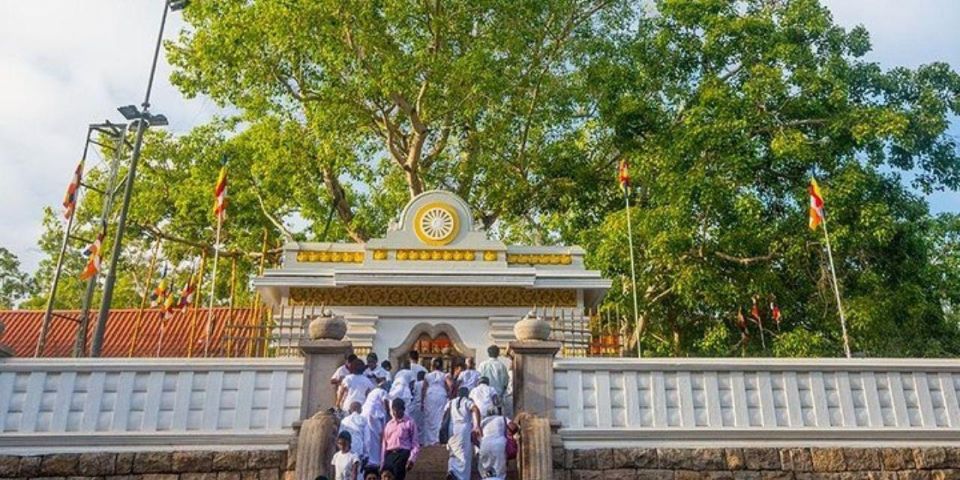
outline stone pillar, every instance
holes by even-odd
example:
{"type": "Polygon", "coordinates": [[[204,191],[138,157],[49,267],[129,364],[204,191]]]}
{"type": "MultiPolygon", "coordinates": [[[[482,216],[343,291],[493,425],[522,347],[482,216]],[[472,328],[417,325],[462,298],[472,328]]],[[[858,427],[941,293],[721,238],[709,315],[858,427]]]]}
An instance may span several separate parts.
{"type": "Polygon", "coordinates": [[[521,430],[519,442],[520,452],[518,466],[520,477],[526,480],[553,480],[552,441],[552,419],[554,419],[554,359],[561,347],[560,342],[549,340],[551,329],[550,324],[537,316],[533,310],[514,326],[514,335],[519,340],[509,343],[509,352],[512,357],[514,401],[514,408],[521,430]]]}
{"type": "Polygon", "coordinates": [[[299,346],[304,355],[304,362],[303,383],[300,416],[301,421],[311,417],[319,412],[323,412],[334,406],[336,391],[334,385],[330,384],[330,379],[338,367],[343,364],[345,356],[352,351],[352,343],[346,341],[321,339],[313,340],[304,340],[300,342],[299,346]]]}
{"type": "Polygon", "coordinates": [[[315,480],[320,474],[333,479],[333,473],[331,467],[332,458],[336,450],[336,444],[335,440],[339,426],[336,416],[330,413],[323,412],[303,421],[300,427],[296,453],[296,480],[315,480]]]}
{"type": "Polygon", "coordinates": [[[343,364],[345,356],[352,351],[352,342],[343,341],[347,328],[344,319],[321,307],[321,314],[313,318],[308,325],[308,337],[301,340],[299,346],[304,355],[304,365],[300,420],[302,421],[335,406],[336,391],[330,380],[337,368],[343,364]]]}
{"type": "Polygon", "coordinates": [[[536,416],[550,419],[554,418],[554,375],[553,364],[555,356],[560,349],[561,343],[553,341],[529,340],[509,343],[509,351],[512,358],[514,390],[514,411],[527,413],[536,416]]]}
{"type": "Polygon", "coordinates": [[[551,423],[549,419],[540,417],[525,417],[519,420],[520,433],[518,467],[520,478],[527,480],[553,480],[552,438],[551,423]]]}

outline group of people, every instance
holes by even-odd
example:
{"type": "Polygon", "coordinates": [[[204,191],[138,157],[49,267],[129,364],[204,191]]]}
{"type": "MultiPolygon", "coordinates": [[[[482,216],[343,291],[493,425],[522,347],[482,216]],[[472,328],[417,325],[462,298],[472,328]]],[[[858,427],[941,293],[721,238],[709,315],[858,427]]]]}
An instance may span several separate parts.
{"type": "Polygon", "coordinates": [[[469,480],[476,460],[476,469],[484,480],[505,480],[508,457],[516,454],[516,425],[505,416],[504,401],[509,385],[509,372],[499,357],[500,348],[494,345],[487,349],[489,358],[476,366],[473,358],[453,362],[446,371],[442,359],[433,359],[430,372],[420,364],[419,352],[412,350],[394,373],[389,361],[380,362],[375,352],[367,355],[366,362],[351,354],[330,380],[337,386],[336,404],[342,414],[333,464],[336,480],[402,480],[414,466],[421,447],[445,443],[449,454],[447,479],[469,480]]]}

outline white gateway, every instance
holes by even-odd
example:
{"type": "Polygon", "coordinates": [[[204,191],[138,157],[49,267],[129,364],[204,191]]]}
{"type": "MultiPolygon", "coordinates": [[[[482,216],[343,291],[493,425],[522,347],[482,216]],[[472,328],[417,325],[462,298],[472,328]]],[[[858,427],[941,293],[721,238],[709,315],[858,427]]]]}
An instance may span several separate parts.
{"type": "Polygon", "coordinates": [[[284,245],[282,267],[269,270],[253,281],[267,303],[307,313],[321,305],[346,318],[348,326],[347,338],[359,352],[372,351],[394,363],[412,349],[420,350],[423,364],[435,357],[447,359],[458,356],[486,359],[486,346],[497,343],[502,348],[513,339],[513,325],[534,307],[565,310],[575,315],[598,304],[611,284],[598,273],[583,266],[584,249],[576,246],[515,246],[488,238],[481,226],[474,222],[470,206],[461,198],[446,191],[430,191],[413,198],[390,226],[384,238],[372,239],[365,244],[292,242],[284,245]]]}

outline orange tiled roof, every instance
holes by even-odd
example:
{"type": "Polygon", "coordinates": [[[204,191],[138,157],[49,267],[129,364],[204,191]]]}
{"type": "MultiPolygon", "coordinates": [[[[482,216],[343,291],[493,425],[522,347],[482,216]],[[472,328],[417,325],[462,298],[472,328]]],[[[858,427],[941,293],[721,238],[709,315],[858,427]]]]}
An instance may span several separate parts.
{"type": "MultiPolygon", "coordinates": [[[[166,322],[160,322],[160,313],[155,309],[144,309],[140,318],[139,334],[131,355],[135,357],[177,357],[202,356],[207,310],[200,308],[194,311],[179,312],[166,322]],[[193,348],[189,349],[193,337],[193,348]]],[[[0,320],[6,328],[0,342],[11,347],[16,357],[29,357],[34,355],[44,313],[36,310],[0,310],[0,320]]],[[[102,357],[126,357],[130,352],[130,345],[137,329],[138,309],[117,309],[111,311],[107,324],[102,353],[102,357]]],[[[77,325],[77,321],[69,320],[79,318],[79,310],[57,311],[51,322],[43,357],[71,357],[77,325]]],[[[225,334],[226,325],[254,325],[255,310],[251,308],[236,308],[218,307],[213,309],[212,331],[210,349],[210,356],[226,356],[226,342],[225,334]]],[[[97,311],[91,311],[87,344],[89,349],[97,316],[97,311]]],[[[236,336],[238,331],[232,329],[229,335],[236,336]]]]}

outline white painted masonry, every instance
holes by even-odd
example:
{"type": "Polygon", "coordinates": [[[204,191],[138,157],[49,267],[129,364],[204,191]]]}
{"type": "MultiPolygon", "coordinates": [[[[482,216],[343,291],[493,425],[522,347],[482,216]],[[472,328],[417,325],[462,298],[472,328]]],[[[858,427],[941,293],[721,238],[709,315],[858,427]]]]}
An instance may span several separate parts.
{"type": "Polygon", "coordinates": [[[114,448],[154,448],[166,446],[233,447],[284,448],[290,436],[291,426],[299,414],[303,359],[138,359],[0,359],[0,452],[15,449],[25,452],[114,448]]]}
{"type": "Polygon", "coordinates": [[[564,359],[555,361],[555,414],[565,446],[572,448],[681,444],[685,446],[764,445],[881,445],[905,442],[913,446],[927,442],[960,444],[960,361],[932,359],[912,360],[886,359],[593,359],[564,359]]]}

